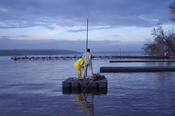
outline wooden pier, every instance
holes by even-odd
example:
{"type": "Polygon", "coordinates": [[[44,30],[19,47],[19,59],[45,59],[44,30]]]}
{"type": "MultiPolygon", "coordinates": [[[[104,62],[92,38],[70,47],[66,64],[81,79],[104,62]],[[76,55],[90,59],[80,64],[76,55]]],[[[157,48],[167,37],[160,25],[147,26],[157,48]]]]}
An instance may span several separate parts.
{"type": "Polygon", "coordinates": [[[148,66],[150,67],[146,66],[141,66],[143,67],[139,66],[137,67],[100,67],[100,72],[103,73],[110,73],[125,72],[174,72],[175,70],[175,66],[148,66]]]}
{"type": "Polygon", "coordinates": [[[76,78],[69,78],[62,82],[63,95],[64,94],[70,94],[85,93],[101,94],[107,94],[107,78],[106,80],[105,76],[101,75],[97,77],[96,77],[93,79],[87,79],[89,78],[85,79],[79,80],[76,78]]]}

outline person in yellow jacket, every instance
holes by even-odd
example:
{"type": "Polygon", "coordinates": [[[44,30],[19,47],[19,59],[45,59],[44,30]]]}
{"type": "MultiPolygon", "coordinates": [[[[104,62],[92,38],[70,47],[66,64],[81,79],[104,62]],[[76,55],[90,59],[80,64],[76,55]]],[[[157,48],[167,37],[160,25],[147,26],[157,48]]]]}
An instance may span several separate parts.
{"type": "Polygon", "coordinates": [[[81,73],[81,69],[82,69],[84,64],[84,60],[81,58],[74,63],[74,67],[77,69],[78,75],[78,79],[82,79],[81,73]]]}

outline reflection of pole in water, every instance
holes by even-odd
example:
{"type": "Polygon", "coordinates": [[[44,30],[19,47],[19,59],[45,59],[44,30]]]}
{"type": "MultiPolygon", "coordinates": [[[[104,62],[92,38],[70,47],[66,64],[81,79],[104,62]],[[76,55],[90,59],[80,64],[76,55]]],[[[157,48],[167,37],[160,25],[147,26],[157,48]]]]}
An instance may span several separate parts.
{"type": "Polygon", "coordinates": [[[79,93],[81,94],[77,94],[76,99],[76,103],[82,105],[82,109],[83,107],[82,111],[84,112],[84,116],[94,116],[94,95],[92,94],[89,95],[84,93],[79,93]],[[90,100],[88,100],[88,97],[90,97],[90,100]]]}

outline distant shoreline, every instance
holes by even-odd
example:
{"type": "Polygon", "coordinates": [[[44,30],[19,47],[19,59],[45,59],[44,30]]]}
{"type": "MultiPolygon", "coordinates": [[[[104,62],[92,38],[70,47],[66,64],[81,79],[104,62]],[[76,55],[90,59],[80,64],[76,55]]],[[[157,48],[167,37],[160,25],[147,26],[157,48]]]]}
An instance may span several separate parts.
{"type": "Polygon", "coordinates": [[[0,56],[19,56],[34,55],[58,55],[73,54],[79,54],[81,53],[76,51],[70,50],[55,49],[15,49],[11,50],[0,50],[0,56]]]}
{"type": "MultiPolygon", "coordinates": [[[[82,52],[80,52],[72,50],[56,49],[0,49],[0,56],[25,56],[40,55],[72,55],[70,54],[79,55],[84,53],[82,52]]],[[[142,51],[96,51],[91,53],[94,55],[99,55],[104,54],[112,56],[110,55],[128,56],[126,55],[133,56],[144,55],[142,51]]]]}

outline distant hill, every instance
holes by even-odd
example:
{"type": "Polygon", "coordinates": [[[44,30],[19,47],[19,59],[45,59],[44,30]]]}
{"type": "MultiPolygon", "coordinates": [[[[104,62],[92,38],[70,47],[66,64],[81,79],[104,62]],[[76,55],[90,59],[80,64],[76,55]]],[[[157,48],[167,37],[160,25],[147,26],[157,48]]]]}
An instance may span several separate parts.
{"type": "Polygon", "coordinates": [[[103,51],[91,52],[94,54],[104,54],[108,55],[106,54],[111,55],[120,55],[126,56],[130,55],[128,56],[133,55],[143,55],[144,54],[143,50],[141,51],[142,50],[138,51],[103,51]]]}
{"type": "MultiPolygon", "coordinates": [[[[0,37],[0,50],[3,49],[24,49],[26,50],[34,49],[55,49],[61,50],[59,49],[72,50],[81,52],[85,52],[86,47],[85,45],[86,41],[80,40],[75,41],[67,40],[21,40],[5,39],[1,39],[0,37]]],[[[96,41],[89,40],[89,46],[88,46],[91,50],[91,52],[106,51],[139,51],[143,50],[144,44],[146,42],[141,41],[125,42],[120,41],[116,40],[112,40],[96,41]]]]}
{"type": "Polygon", "coordinates": [[[15,49],[13,50],[0,50],[0,56],[11,56],[26,55],[60,55],[65,54],[63,55],[68,54],[80,54],[80,53],[75,51],[69,50],[55,49],[29,49],[31,50],[25,49],[15,49]]]}

